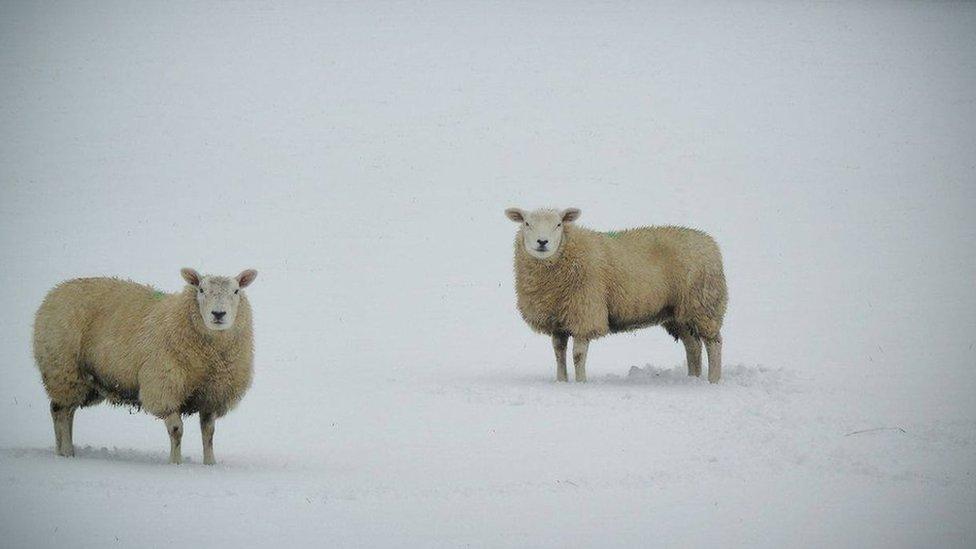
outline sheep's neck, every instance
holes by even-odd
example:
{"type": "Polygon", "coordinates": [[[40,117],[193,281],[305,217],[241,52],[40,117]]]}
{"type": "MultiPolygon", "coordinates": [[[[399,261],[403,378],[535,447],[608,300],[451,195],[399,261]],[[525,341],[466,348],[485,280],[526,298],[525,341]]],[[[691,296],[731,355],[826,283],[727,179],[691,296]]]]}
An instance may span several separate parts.
{"type": "Polygon", "coordinates": [[[552,302],[572,292],[581,282],[582,272],[580,259],[575,241],[578,236],[568,229],[564,234],[558,250],[552,257],[540,260],[529,255],[521,244],[518,248],[517,259],[519,266],[517,270],[518,282],[522,291],[532,294],[545,296],[545,301],[552,302]]]}

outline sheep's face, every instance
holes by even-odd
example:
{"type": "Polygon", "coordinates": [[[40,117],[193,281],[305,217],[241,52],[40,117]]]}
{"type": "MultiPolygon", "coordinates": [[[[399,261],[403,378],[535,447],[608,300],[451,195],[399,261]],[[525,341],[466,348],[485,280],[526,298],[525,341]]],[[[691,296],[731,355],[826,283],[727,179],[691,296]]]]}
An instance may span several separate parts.
{"type": "Polygon", "coordinates": [[[552,257],[559,251],[564,231],[565,224],[570,223],[579,218],[581,211],[575,208],[570,208],[563,210],[541,209],[530,212],[516,208],[510,208],[505,211],[507,217],[513,221],[520,224],[520,233],[526,252],[531,256],[538,259],[546,259],[552,257]]]}
{"type": "Polygon", "coordinates": [[[208,329],[217,331],[229,329],[233,327],[238,310],[241,295],[240,290],[248,285],[257,277],[257,272],[253,270],[245,270],[236,277],[210,276],[202,276],[193,269],[183,268],[181,273],[186,282],[195,288],[197,302],[203,323],[208,329]]]}

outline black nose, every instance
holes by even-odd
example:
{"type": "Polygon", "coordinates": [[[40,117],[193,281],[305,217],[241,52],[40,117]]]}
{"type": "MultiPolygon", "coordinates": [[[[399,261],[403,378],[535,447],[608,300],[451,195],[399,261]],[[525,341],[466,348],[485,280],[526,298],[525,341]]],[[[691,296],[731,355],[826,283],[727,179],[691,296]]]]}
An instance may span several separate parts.
{"type": "Polygon", "coordinates": [[[215,320],[220,320],[226,315],[226,311],[212,311],[212,314],[215,320]]]}
{"type": "Polygon", "coordinates": [[[545,246],[548,242],[548,240],[546,240],[538,239],[537,242],[538,243],[540,247],[545,247],[545,246]]]}

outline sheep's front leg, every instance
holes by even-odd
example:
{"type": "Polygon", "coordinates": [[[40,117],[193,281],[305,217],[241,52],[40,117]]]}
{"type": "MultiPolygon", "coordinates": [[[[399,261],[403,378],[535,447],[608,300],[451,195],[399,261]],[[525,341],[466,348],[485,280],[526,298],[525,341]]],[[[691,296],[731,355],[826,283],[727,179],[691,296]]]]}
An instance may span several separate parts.
{"type": "Polygon", "coordinates": [[[215,460],[213,450],[213,439],[215,427],[215,414],[200,412],[200,423],[203,445],[203,463],[207,465],[211,465],[215,464],[215,460]]]}
{"type": "Polygon", "coordinates": [[[183,433],[183,422],[179,412],[175,412],[166,416],[164,420],[168,433],[170,437],[171,445],[170,463],[174,464],[178,464],[182,463],[181,448],[181,441],[183,433]]]}
{"type": "Polygon", "coordinates": [[[568,380],[566,357],[567,346],[569,335],[564,333],[554,333],[552,336],[552,342],[556,358],[557,368],[557,381],[567,382],[568,380]]]}
{"type": "Polygon", "coordinates": [[[585,366],[589,342],[588,339],[573,336],[573,355],[575,370],[575,380],[578,382],[586,382],[586,373],[585,366]]]}

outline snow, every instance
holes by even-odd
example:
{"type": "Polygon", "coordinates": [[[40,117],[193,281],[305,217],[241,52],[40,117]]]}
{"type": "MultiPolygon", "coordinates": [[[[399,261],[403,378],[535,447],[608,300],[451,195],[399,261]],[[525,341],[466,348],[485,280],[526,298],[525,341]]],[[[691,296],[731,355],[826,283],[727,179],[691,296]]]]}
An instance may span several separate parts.
{"type": "Polygon", "coordinates": [[[0,536],[11,547],[135,545],[480,546],[972,547],[976,542],[976,415],[974,369],[976,278],[976,6],[970,4],[848,3],[468,4],[179,5],[5,3],[0,7],[0,536]],[[51,285],[76,276],[121,275],[176,292],[182,266],[229,275],[251,266],[261,273],[248,293],[256,313],[256,382],[238,409],[217,423],[215,467],[203,466],[196,420],[187,421],[182,467],[167,465],[168,441],[160,421],[108,405],[80,411],[75,422],[76,459],[56,458],[47,403],[29,350],[32,314],[51,285]],[[583,225],[604,231],[649,223],[693,225],[713,233],[723,248],[731,298],[724,334],[725,378],[717,387],[684,375],[684,351],[659,328],[610,337],[590,345],[587,385],[557,384],[549,339],[530,332],[515,311],[511,264],[514,227],[501,212],[510,206],[581,207],[583,225]]]}

